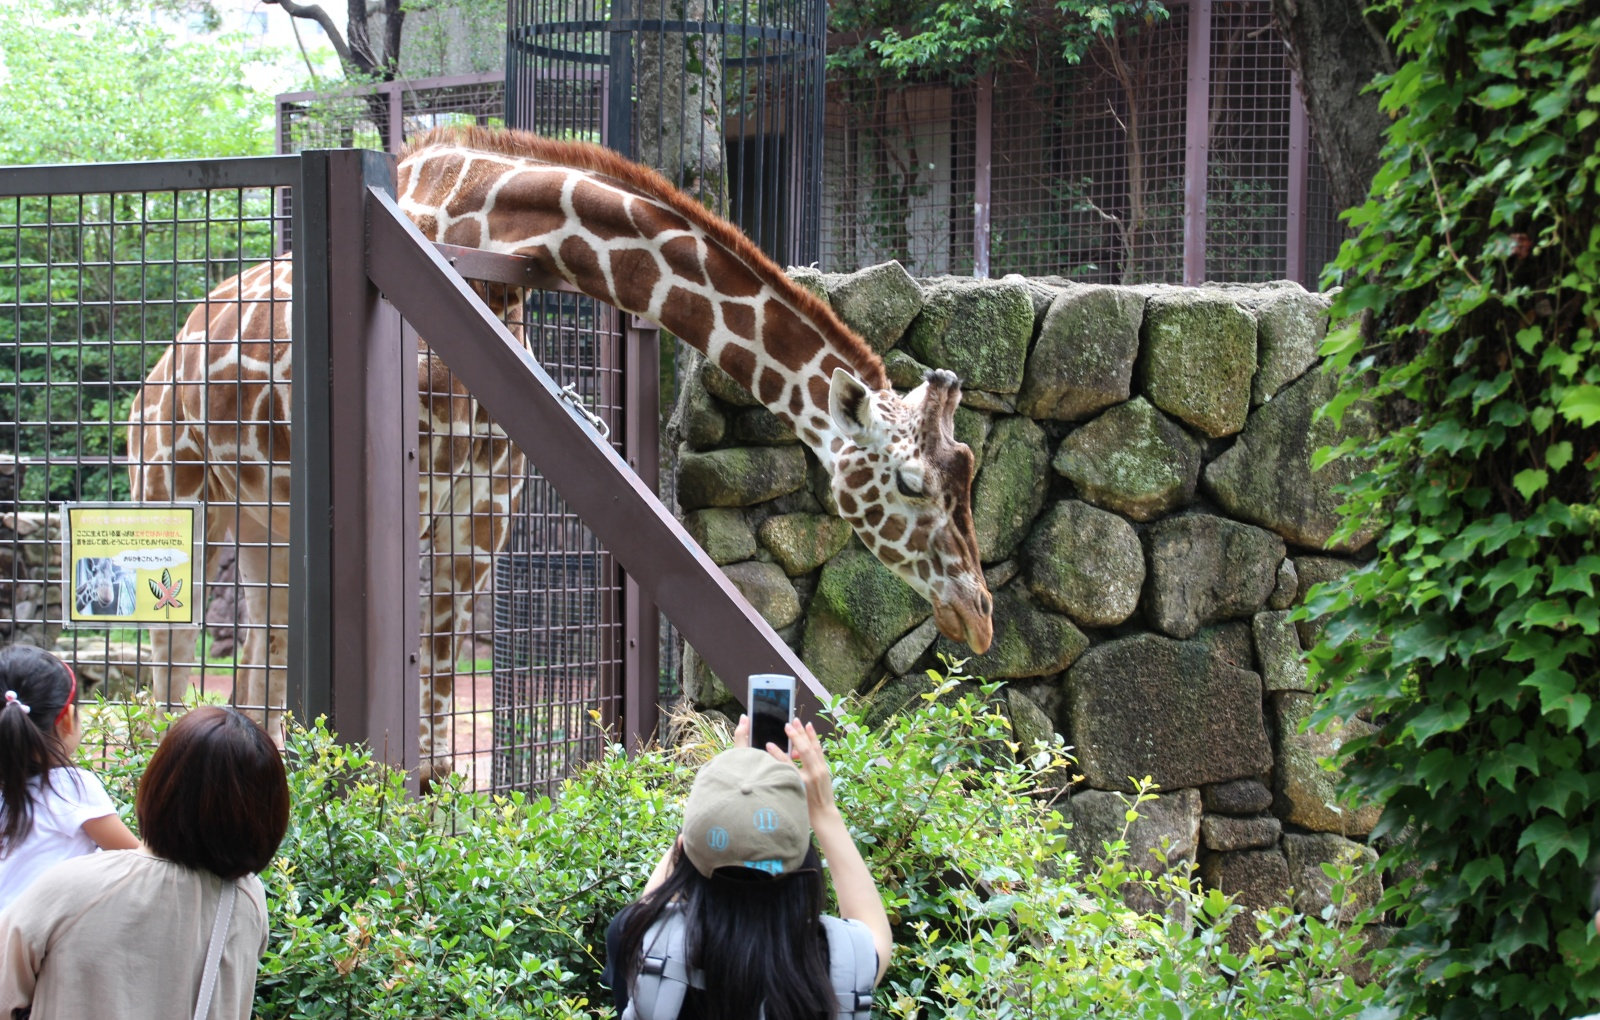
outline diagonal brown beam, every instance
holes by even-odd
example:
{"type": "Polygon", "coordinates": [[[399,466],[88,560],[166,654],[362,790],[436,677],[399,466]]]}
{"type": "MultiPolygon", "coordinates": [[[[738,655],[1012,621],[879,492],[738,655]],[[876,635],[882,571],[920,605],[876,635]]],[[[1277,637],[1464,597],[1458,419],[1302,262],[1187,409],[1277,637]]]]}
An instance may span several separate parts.
{"type": "Polygon", "coordinates": [[[370,187],[366,195],[368,275],[547,479],[741,701],[744,676],[772,671],[797,676],[799,713],[815,718],[827,691],[617,454],[561,395],[559,387],[450,268],[448,258],[427,241],[385,192],[370,187]]]}

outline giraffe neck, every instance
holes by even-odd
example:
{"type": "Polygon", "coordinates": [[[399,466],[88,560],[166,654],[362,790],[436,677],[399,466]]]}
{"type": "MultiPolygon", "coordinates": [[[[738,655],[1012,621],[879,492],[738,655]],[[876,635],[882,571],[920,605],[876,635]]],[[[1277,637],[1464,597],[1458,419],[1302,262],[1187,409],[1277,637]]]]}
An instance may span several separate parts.
{"type": "Polygon", "coordinates": [[[824,302],[792,281],[741,234],[653,174],[602,149],[527,137],[528,152],[484,152],[451,136],[448,143],[423,141],[400,163],[399,201],[424,234],[435,240],[530,256],[584,293],[655,322],[707,356],[791,428],[831,471],[842,439],[829,411],[830,382],[837,368],[853,374],[873,391],[889,388],[882,363],[824,302]]]}

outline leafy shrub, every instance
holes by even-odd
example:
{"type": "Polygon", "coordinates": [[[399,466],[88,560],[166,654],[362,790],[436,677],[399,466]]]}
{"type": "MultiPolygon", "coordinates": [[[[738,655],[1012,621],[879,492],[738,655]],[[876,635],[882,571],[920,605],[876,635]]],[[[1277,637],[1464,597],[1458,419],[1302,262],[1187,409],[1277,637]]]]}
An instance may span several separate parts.
{"type": "MultiPolygon", "coordinates": [[[[895,930],[897,954],[876,1001],[883,1017],[976,1018],[1095,1016],[1158,1020],[1180,1017],[1335,1018],[1354,1016],[1373,993],[1343,974],[1359,962],[1362,934],[1278,908],[1253,921],[1216,892],[1202,892],[1181,873],[1155,877],[1130,869],[1126,844],[1113,841],[1095,862],[1080,861],[1067,849],[1060,807],[1038,793],[1041,776],[1059,777],[1067,763],[1059,745],[1019,750],[993,698],[998,685],[978,686],[942,681],[876,730],[842,710],[827,741],[838,801],[879,881],[895,930]],[[1122,903],[1131,885],[1143,885],[1188,921],[1135,913],[1122,903]],[[1254,923],[1259,942],[1246,954],[1229,950],[1228,927],[1254,923]]],[[[719,749],[717,733],[678,749],[626,756],[616,747],[565,784],[558,798],[489,797],[448,788],[422,799],[407,798],[400,776],[375,764],[366,750],[340,746],[321,726],[293,733],[289,748],[294,809],[289,837],[264,880],[273,913],[271,944],[259,974],[257,1009],[260,1018],[611,1016],[610,995],[598,983],[605,925],[637,892],[680,824],[679,806],[698,764],[719,749]]],[[[141,739],[101,736],[86,742],[120,761],[98,765],[118,796],[130,797],[141,739]]],[[[121,711],[117,732],[144,732],[121,711]]]]}
{"type": "Polygon", "coordinates": [[[1371,198],[1349,217],[1362,234],[1339,257],[1348,285],[1334,307],[1335,318],[1367,314],[1379,325],[1370,340],[1351,329],[1331,336],[1327,351],[1345,375],[1334,412],[1353,399],[1370,398],[1386,420],[1353,485],[1349,521],[1385,520],[1374,563],[1311,601],[1327,625],[1312,662],[1328,692],[1317,719],[1374,718],[1376,733],[1344,744],[1344,770],[1359,801],[1386,805],[1375,834],[1388,840],[1385,909],[1400,926],[1392,944],[1389,1005],[1395,1015],[1453,1018],[1562,1017],[1600,999],[1600,950],[1586,910],[1590,869],[1600,862],[1600,680],[1600,519],[1594,502],[1600,459],[1600,371],[1595,332],[1600,316],[1600,89],[1596,75],[1600,17],[1593,3],[1542,0],[1492,5],[1446,2],[1379,4],[1402,65],[1385,82],[1381,103],[1394,120],[1371,198]]]}

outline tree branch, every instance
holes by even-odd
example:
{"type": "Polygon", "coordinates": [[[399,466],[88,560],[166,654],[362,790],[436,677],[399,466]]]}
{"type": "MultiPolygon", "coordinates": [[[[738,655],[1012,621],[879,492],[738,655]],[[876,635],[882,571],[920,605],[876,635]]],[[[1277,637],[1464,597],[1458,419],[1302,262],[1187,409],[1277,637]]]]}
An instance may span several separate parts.
{"type": "Polygon", "coordinates": [[[348,68],[358,66],[352,56],[349,46],[329,15],[318,4],[302,4],[292,0],[264,0],[265,3],[279,5],[291,16],[315,21],[320,25],[329,38],[342,65],[348,68]]]}

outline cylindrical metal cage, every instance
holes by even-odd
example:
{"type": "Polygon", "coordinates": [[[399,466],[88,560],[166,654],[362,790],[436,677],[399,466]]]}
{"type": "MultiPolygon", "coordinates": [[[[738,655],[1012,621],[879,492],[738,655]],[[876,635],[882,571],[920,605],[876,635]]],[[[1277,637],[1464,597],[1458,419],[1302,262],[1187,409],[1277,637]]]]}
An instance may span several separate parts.
{"type": "Polygon", "coordinates": [[[757,4],[717,0],[512,0],[507,61],[508,123],[546,135],[598,142],[655,168],[715,210],[724,212],[781,265],[804,265],[817,261],[820,202],[826,8],[822,0],[779,0],[757,4]]]}

